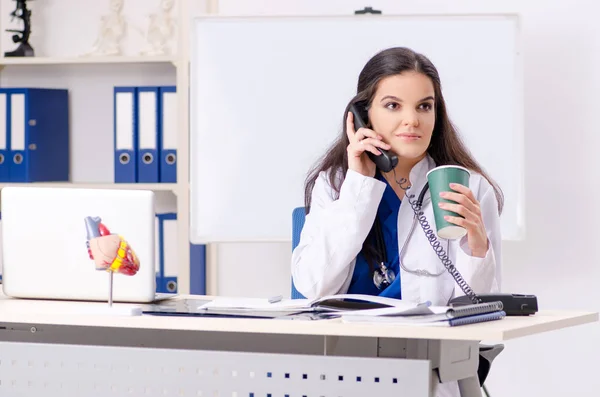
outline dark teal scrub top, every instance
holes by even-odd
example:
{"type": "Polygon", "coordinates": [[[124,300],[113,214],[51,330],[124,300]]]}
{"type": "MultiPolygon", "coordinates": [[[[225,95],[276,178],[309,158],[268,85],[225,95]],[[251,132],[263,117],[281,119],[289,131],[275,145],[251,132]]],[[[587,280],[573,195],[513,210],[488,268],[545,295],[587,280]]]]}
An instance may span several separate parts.
{"type": "MultiPolygon", "coordinates": [[[[358,254],[348,293],[353,294],[377,295],[392,298],[401,299],[401,290],[399,264],[399,255],[397,225],[398,215],[401,201],[387,181],[378,171],[375,177],[380,180],[386,183],[386,188],[377,211],[377,216],[381,224],[384,238],[387,255],[387,260],[386,264],[387,268],[393,270],[396,277],[393,283],[385,289],[378,289],[373,281],[373,274],[362,252],[358,254]]],[[[373,237],[373,245],[376,241],[373,237]]],[[[375,268],[379,269],[379,263],[375,268]]]]}

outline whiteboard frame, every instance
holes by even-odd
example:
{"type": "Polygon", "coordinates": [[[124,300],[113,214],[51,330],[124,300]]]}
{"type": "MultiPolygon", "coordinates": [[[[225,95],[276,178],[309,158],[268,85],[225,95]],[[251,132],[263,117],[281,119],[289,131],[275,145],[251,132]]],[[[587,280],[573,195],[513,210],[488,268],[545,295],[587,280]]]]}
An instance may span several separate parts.
{"type": "MultiPolygon", "coordinates": [[[[194,76],[192,63],[195,59],[196,37],[195,33],[197,24],[205,20],[221,20],[225,21],[240,20],[255,20],[276,19],[280,20],[313,19],[353,19],[357,18],[366,19],[425,18],[437,18],[441,19],[467,17],[475,17],[495,19],[503,17],[514,20],[516,24],[515,41],[515,82],[516,90],[514,119],[516,124],[514,127],[517,134],[516,147],[511,158],[518,158],[521,168],[517,197],[517,223],[514,235],[509,237],[502,233],[502,241],[523,241],[526,237],[526,207],[525,184],[526,177],[525,160],[524,92],[524,63],[522,53],[523,44],[522,35],[522,19],[519,12],[442,12],[422,13],[416,12],[403,14],[382,14],[378,15],[368,14],[360,15],[316,14],[272,15],[228,15],[208,14],[191,18],[189,57],[190,64],[189,73],[191,83],[194,76]]],[[[197,239],[193,223],[193,207],[199,203],[194,204],[193,200],[202,194],[194,195],[194,185],[192,177],[195,160],[190,150],[195,146],[194,124],[193,113],[190,108],[189,168],[190,188],[189,194],[190,200],[190,214],[189,218],[190,240],[191,244],[252,243],[291,243],[292,235],[291,229],[288,237],[267,239],[259,238],[248,239],[206,240],[197,239]]],[[[190,84],[190,107],[195,103],[195,93],[190,84]]]]}

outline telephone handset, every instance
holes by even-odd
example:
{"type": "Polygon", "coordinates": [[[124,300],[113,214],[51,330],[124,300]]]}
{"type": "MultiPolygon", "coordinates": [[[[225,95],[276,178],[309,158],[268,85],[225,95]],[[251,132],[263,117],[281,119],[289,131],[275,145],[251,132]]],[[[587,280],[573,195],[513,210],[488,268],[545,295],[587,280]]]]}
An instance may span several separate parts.
{"type": "MultiPolygon", "coordinates": [[[[395,168],[398,163],[398,157],[394,152],[377,147],[381,154],[376,156],[374,153],[366,152],[369,157],[382,172],[390,172],[395,168]]],[[[360,128],[368,128],[365,122],[368,118],[365,109],[361,112],[358,104],[351,104],[350,110],[353,114],[354,126],[355,132],[360,128]]]]}

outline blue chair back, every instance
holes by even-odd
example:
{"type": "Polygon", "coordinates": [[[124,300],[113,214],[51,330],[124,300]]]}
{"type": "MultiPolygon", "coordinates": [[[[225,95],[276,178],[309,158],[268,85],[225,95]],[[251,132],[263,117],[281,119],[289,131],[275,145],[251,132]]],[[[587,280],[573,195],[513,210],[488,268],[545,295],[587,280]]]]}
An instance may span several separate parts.
{"type": "MultiPolygon", "coordinates": [[[[292,215],[292,251],[296,248],[299,243],[300,239],[301,232],[304,225],[305,219],[305,207],[298,207],[293,210],[292,215]]],[[[291,299],[304,299],[305,297],[297,291],[292,278],[291,293],[291,299]]]]}

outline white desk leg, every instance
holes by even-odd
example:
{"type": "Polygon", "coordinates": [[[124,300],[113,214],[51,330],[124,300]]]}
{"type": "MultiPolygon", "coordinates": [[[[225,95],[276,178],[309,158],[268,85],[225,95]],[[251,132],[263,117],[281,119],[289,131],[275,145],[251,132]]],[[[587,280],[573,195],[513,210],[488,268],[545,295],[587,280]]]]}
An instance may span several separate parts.
{"type": "Polygon", "coordinates": [[[477,376],[473,376],[468,378],[464,379],[458,381],[460,393],[461,393],[461,397],[482,397],[481,386],[480,388],[479,380],[477,376]]]}
{"type": "Polygon", "coordinates": [[[461,397],[482,397],[481,389],[479,383],[477,372],[479,361],[479,343],[475,341],[427,340],[407,340],[406,345],[406,358],[423,359],[427,359],[431,361],[431,366],[437,374],[433,379],[432,391],[432,395],[435,396],[437,383],[435,378],[444,383],[458,381],[458,386],[461,393],[461,397]]]}
{"type": "Polygon", "coordinates": [[[477,371],[479,363],[479,343],[475,341],[438,341],[440,350],[439,355],[439,372],[441,381],[458,380],[458,384],[461,397],[482,397],[481,388],[479,384],[479,379],[477,375],[477,371]]]}

